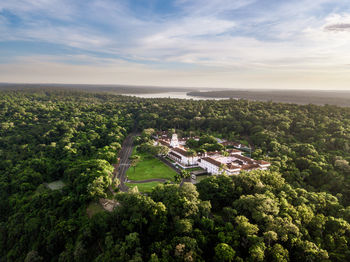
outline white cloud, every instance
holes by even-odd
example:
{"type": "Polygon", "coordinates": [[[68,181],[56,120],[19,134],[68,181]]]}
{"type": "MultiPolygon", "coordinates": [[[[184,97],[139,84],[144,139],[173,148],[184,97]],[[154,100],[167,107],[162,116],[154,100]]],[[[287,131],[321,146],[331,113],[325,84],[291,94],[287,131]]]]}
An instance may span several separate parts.
{"type": "Polygon", "coordinates": [[[179,0],[175,2],[179,6],[187,13],[193,16],[204,15],[206,16],[211,15],[211,16],[220,14],[221,13],[239,9],[243,7],[247,6],[257,1],[255,0],[179,0]]]}
{"type": "Polygon", "coordinates": [[[75,18],[73,15],[77,13],[76,5],[73,5],[74,1],[62,0],[18,0],[14,1],[0,1],[0,11],[5,9],[19,16],[23,19],[27,19],[31,20],[33,15],[37,15],[40,14],[41,18],[46,17],[54,18],[59,19],[71,21],[75,18]]]}
{"type": "MultiPolygon", "coordinates": [[[[84,55],[60,57],[40,56],[35,59],[19,57],[24,62],[22,68],[19,61],[14,59],[9,68],[16,69],[33,82],[37,76],[30,76],[27,72],[30,63],[36,68],[47,67],[47,75],[59,82],[58,76],[66,75],[68,79],[84,79],[84,69],[86,79],[104,81],[111,83],[126,83],[128,78],[134,85],[138,81],[149,81],[153,84],[166,85],[166,79],[171,79],[172,83],[186,85],[186,81],[204,87],[206,80],[210,86],[215,85],[215,78],[222,87],[233,83],[236,78],[243,83],[249,80],[248,75],[239,76],[250,73],[255,82],[266,79],[280,83],[280,77],[300,77],[304,79],[301,74],[310,74],[315,81],[317,73],[332,79],[346,72],[350,63],[350,33],[347,29],[350,24],[350,14],[345,11],[328,14],[319,11],[324,5],[334,2],[330,0],[305,0],[276,3],[276,7],[266,10],[254,10],[252,6],[260,1],[248,0],[179,0],[175,3],[182,11],[174,15],[166,16],[158,15],[149,21],[139,17],[122,1],[102,0],[85,1],[51,0],[21,0],[17,1],[0,1],[0,10],[7,9],[19,16],[24,21],[22,27],[16,28],[8,27],[0,15],[0,40],[25,40],[54,43],[80,49],[84,55]],[[97,58],[85,52],[90,51],[103,52],[107,55],[119,55],[121,59],[97,58]],[[156,63],[148,66],[133,62],[121,62],[130,59],[156,63]],[[246,13],[253,12],[252,17],[231,14],[242,9],[246,13]],[[190,65],[190,71],[174,69],[174,64],[179,67],[184,64],[190,65]],[[76,72],[77,78],[73,77],[69,71],[76,72]],[[71,65],[72,61],[80,65],[71,65]],[[84,4],[79,8],[78,3],[84,4]],[[114,71],[118,77],[113,76],[114,71]],[[180,75],[182,79],[175,78],[180,75]],[[57,18],[61,23],[56,23],[57,18]]],[[[11,75],[2,65],[0,70],[1,82],[9,78],[4,73],[11,75]]],[[[338,2],[346,4],[344,0],[338,2]]]]}
{"type": "Polygon", "coordinates": [[[243,72],[224,70],[218,70],[214,68],[187,69],[189,70],[181,69],[174,70],[153,68],[148,66],[120,61],[108,61],[111,63],[102,63],[98,65],[73,65],[51,60],[56,58],[44,57],[40,59],[22,59],[20,63],[0,64],[0,82],[53,83],[66,83],[107,84],[123,84],[146,85],[171,86],[204,87],[257,88],[302,88],[347,89],[347,84],[350,80],[350,75],[345,72],[339,71],[320,75],[320,71],[314,72],[304,72],[288,71],[276,73],[275,71],[266,70],[243,72]]]}

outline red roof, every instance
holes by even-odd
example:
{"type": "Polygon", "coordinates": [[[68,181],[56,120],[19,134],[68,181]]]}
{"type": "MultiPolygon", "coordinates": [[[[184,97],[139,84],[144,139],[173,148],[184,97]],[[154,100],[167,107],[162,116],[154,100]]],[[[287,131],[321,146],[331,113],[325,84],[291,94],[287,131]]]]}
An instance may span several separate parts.
{"type": "Polygon", "coordinates": [[[159,144],[160,142],[161,144],[166,146],[170,146],[170,143],[167,142],[163,140],[159,140],[159,144]]]}
{"type": "Polygon", "coordinates": [[[168,153],[171,155],[172,155],[177,158],[182,159],[180,158],[182,157],[177,154],[173,152],[168,153]]]}
{"type": "Polygon", "coordinates": [[[222,163],[210,157],[204,157],[206,158],[202,158],[202,160],[206,161],[216,166],[220,167],[222,164],[222,163]]]}
{"type": "Polygon", "coordinates": [[[261,165],[270,165],[270,163],[266,161],[262,160],[258,160],[257,162],[261,165]]]}
{"type": "Polygon", "coordinates": [[[241,167],[233,164],[231,163],[227,165],[227,168],[232,170],[233,169],[241,169],[241,167]]]}
{"type": "Polygon", "coordinates": [[[241,169],[246,170],[256,169],[260,167],[259,164],[246,164],[248,165],[243,165],[241,168],[241,169]]]}
{"type": "Polygon", "coordinates": [[[187,157],[188,156],[188,152],[182,149],[177,147],[178,148],[173,148],[172,150],[178,153],[183,156],[187,157]]]}
{"type": "Polygon", "coordinates": [[[227,151],[232,154],[237,153],[241,153],[242,151],[235,149],[231,149],[227,151]]]}
{"type": "Polygon", "coordinates": [[[238,159],[239,159],[248,163],[249,164],[254,164],[255,161],[253,159],[243,156],[242,156],[238,154],[233,155],[238,159]]]}

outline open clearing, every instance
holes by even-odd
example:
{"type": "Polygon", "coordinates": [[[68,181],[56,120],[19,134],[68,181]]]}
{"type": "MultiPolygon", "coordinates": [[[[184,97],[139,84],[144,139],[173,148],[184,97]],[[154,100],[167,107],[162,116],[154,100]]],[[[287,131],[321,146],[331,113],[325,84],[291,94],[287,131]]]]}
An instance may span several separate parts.
{"type": "MultiPolygon", "coordinates": [[[[161,179],[165,179],[173,181],[176,174],[176,172],[168,166],[166,165],[158,159],[147,153],[142,153],[144,154],[139,154],[140,159],[135,168],[131,166],[126,173],[128,179],[136,181],[141,180],[145,180],[158,178],[161,179]]],[[[138,184],[139,190],[142,184],[138,184]]]]}
{"type": "Polygon", "coordinates": [[[47,184],[48,185],[46,186],[52,190],[58,190],[62,189],[65,185],[65,183],[63,181],[59,180],[55,181],[47,184]]]}

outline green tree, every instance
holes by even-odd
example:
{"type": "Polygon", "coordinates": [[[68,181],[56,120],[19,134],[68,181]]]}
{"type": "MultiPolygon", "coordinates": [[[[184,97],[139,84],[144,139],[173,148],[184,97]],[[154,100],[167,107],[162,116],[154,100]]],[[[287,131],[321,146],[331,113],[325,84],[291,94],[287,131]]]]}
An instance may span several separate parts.
{"type": "Polygon", "coordinates": [[[219,243],[215,248],[215,254],[217,261],[230,261],[228,262],[234,261],[235,253],[235,251],[228,245],[224,243],[219,243]]]}

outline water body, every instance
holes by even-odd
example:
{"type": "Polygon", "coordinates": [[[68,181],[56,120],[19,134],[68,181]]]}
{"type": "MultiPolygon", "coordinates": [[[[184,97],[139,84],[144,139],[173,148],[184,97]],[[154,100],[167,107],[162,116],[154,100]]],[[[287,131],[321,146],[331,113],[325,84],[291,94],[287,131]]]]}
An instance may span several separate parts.
{"type": "Polygon", "coordinates": [[[182,92],[184,91],[180,92],[171,92],[151,93],[145,93],[133,94],[123,93],[123,95],[129,96],[133,96],[143,98],[172,98],[183,99],[202,100],[218,100],[229,99],[227,98],[223,98],[207,97],[203,97],[191,96],[187,95],[187,92],[182,92]]]}

